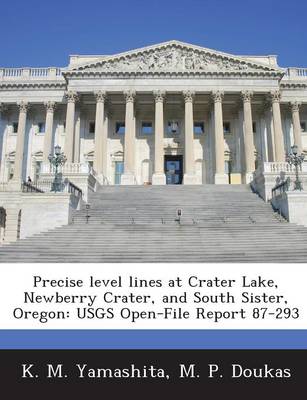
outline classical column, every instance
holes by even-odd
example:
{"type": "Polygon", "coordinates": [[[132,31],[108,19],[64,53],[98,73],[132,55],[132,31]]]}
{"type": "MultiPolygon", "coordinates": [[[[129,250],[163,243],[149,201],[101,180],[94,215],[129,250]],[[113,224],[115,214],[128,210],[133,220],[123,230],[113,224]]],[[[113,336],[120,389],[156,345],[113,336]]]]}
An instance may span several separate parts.
{"type": "Polygon", "coordinates": [[[53,153],[52,145],[53,137],[53,130],[54,112],[56,104],[55,102],[50,101],[45,103],[46,113],[45,133],[44,142],[43,159],[43,163],[48,163],[48,157],[50,153],[53,153]]]}
{"type": "Polygon", "coordinates": [[[183,184],[196,184],[195,168],[194,145],[194,131],[193,108],[193,102],[195,94],[194,92],[188,90],[183,92],[184,99],[185,103],[185,140],[184,163],[184,175],[183,184]]]}
{"type": "Polygon", "coordinates": [[[106,92],[102,91],[98,91],[95,95],[96,99],[96,108],[95,131],[95,138],[94,161],[94,169],[98,176],[106,172],[103,170],[103,160],[106,156],[105,140],[104,139],[105,131],[104,126],[105,112],[106,92]]]}
{"type": "Polygon", "coordinates": [[[126,185],[131,185],[135,184],[135,165],[134,167],[135,159],[135,127],[134,104],[136,93],[130,90],[124,92],[126,102],[125,125],[125,130],[124,153],[124,173],[121,178],[121,184],[126,185]]]}
{"type": "Polygon", "coordinates": [[[10,183],[16,190],[20,190],[20,184],[22,180],[22,173],[24,154],[26,126],[27,118],[27,114],[29,107],[28,102],[21,101],[19,104],[18,102],[19,114],[18,126],[17,139],[15,156],[14,167],[14,173],[13,178],[10,183]]]}
{"type": "Polygon", "coordinates": [[[272,103],[273,120],[274,130],[275,155],[275,162],[285,162],[285,155],[284,142],[282,126],[281,118],[280,105],[281,94],[279,90],[277,90],[270,93],[270,99],[272,103]]]}
{"type": "Polygon", "coordinates": [[[252,112],[251,105],[252,91],[243,91],[241,94],[243,103],[244,125],[244,144],[245,166],[245,183],[250,183],[252,179],[252,173],[254,172],[255,168],[254,143],[253,131],[252,112]]]}
{"type": "Polygon", "coordinates": [[[294,142],[298,147],[298,153],[301,154],[303,149],[302,146],[301,126],[300,121],[299,109],[301,104],[295,101],[295,102],[290,103],[290,106],[292,114],[293,131],[294,137],[294,142]]]}
{"type": "Polygon", "coordinates": [[[275,154],[274,131],[273,119],[272,108],[272,103],[266,100],[263,104],[263,113],[264,117],[265,131],[267,147],[267,161],[270,162],[274,162],[275,158],[275,154]]]}
{"type": "Polygon", "coordinates": [[[67,162],[71,163],[74,162],[74,141],[75,119],[75,105],[78,99],[78,97],[77,93],[70,91],[66,93],[67,104],[66,125],[66,132],[65,145],[64,152],[67,158],[67,162]]]}
{"type": "Polygon", "coordinates": [[[1,181],[4,177],[3,178],[4,167],[3,162],[4,160],[2,159],[3,147],[5,140],[5,127],[3,119],[4,115],[5,111],[6,113],[7,108],[5,104],[0,102],[0,169],[1,175],[0,179],[1,181]]]}
{"type": "Polygon", "coordinates": [[[228,178],[225,173],[224,146],[224,137],[223,120],[222,101],[224,95],[222,91],[216,91],[212,93],[212,97],[214,104],[214,124],[215,158],[215,173],[214,182],[217,184],[228,184],[228,178]]]}
{"type": "Polygon", "coordinates": [[[166,185],[166,177],[164,171],[164,114],[163,105],[165,98],[165,92],[160,90],[154,92],[155,104],[155,152],[154,173],[152,177],[152,184],[157,185],[166,185]]]}

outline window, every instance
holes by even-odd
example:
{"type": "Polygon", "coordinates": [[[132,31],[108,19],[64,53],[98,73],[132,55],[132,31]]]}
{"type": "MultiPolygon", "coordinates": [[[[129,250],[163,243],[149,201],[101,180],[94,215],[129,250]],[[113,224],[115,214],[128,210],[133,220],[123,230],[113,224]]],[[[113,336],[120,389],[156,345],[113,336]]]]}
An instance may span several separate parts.
{"type": "Polygon", "coordinates": [[[194,122],[194,134],[197,135],[202,135],[204,132],[204,122],[194,122]]]}
{"type": "Polygon", "coordinates": [[[152,122],[142,122],[141,130],[141,134],[144,135],[149,135],[153,133],[153,129],[152,122]]]}
{"type": "Polygon", "coordinates": [[[230,134],[231,132],[231,127],[230,122],[224,122],[223,124],[224,134],[230,134]]]}
{"type": "Polygon", "coordinates": [[[253,132],[254,133],[256,133],[257,129],[257,125],[256,122],[253,122],[252,126],[253,132]]]}
{"type": "Polygon", "coordinates": [[[66,122],[63,122],[63,133],[67,132],[66,131],[66,122]]]}
{"type": "Polygon", "coordinates": [[[36,125],[38,125],[38,133],[44,133],[45,131],[45,124],[44,122],[40,122],[36,125]]]}
{"type": "Polygon", "coordinates": [[[12,133],[13,133],[17,134],[18,132],[18,122],[13,122],[12,125],[12,133]]]}
{"type": "Polygon", "coordinates": [[[92,120],[89,124],[89,132],[90,134],[94,134],[95,132],[95,122],[93,121],[92,120]]]}
{"type": "Polygon", "coordinates": [[[116,134],[123,135],[125,134],[125,122],[116,122],[115,129],[116,134]]]}
{"type": "Polygon", "coordinates": [[[179,134],[179,122],[174,120],[172,121],[168,121],[167,132],[170,136],[179,134]]]}
{"type": "Polygon", "coordinates": [[[306,132],[306,122],[304,121],[305,122],[301,122],[301,128],[302,132],[306,132]]]}

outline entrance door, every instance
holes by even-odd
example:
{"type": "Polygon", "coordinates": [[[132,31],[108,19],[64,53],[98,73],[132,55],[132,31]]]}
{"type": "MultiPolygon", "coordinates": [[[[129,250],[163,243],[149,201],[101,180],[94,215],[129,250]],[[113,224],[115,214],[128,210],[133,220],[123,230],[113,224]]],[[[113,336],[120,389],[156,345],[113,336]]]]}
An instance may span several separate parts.
{"type": "Polygon", "coordinates": [[[124,162],[122,161],[116,161],[115,164],[115,184],[121,184],[121,175],[123,174],[124,170],[124,162]]]}
{"type": "Polygon", "coordinates": [[[181,156],[165,156],[165,165],[166,183],[169,184],[180,184],[182,183],[183,175],[183,157],[181,156]]]}

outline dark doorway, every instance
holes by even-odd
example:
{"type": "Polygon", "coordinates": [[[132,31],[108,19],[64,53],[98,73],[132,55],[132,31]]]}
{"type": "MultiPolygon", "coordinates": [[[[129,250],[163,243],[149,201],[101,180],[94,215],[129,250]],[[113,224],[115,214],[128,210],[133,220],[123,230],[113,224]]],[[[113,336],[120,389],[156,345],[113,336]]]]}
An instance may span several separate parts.
{"type": "Polygon", "coordinates": [[[176,155],[177,156],[165,156],[165,168],[166,180],[166,184],[180,184],[182,183],[183,175],[183,156],[179,155],[180,156],[176,155]]]}

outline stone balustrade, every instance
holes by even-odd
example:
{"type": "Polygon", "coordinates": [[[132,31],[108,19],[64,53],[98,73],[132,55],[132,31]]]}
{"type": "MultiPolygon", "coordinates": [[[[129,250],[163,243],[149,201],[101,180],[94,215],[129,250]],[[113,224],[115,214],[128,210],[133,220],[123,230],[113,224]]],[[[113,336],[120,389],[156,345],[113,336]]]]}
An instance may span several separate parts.
{"type": "Polygon", "coordinates": [[[0,68],[0,81],[13,80],[17,80],[50,79],[63,79],[62,73],[64,69],[53,67],[49,67],[45,68],[0,68]]]}
{"type": "Polygon", "coordinates": [[[285,75],[286,79],[307,79],[307,68],[300,68],[292,67],[286,69],[286,73],[285,75]]]}
{"type": "MultiPolygon", "coordinates": [[[[272,189],[276,187],[280,183],[284,181],[289,177],[292,183],[295,178],[295,167],[285,162],[263,162],[254,173],[253,180],[251,183],[253,190],[258,193],[260,197],[267,201],[271,200],[272,196],[272,189]]],[[[302,182],[304,188],[307,188],[307,164],[306,162],[301,165],[300,171],[300,179],[302,182]]]]}
{"type": "MultiPolygon", "coordinates": [[[[59,171],[63,173],[64,174],[80,174],[84,173],[87,174],[92,171],[91,170],[90,166],[86,163],[70,163],[66,162],[63,166],[59,168],[59,171]]],[[[41,169],[41,173],[46,174],[53,173],[55,168],[48,163],[43,163],[41,169]]]]}
{"type": "MultiPolygon", "coordinates": [[[[294,173],[296,168],[292,165],[291,165],[286,162],[264,162],[261,166],[262,172],[269,173],[276,173],[278,174],[282,172],[289,173],[294,173]]],[[[307,172],[307,163],[303,163],[301,167],[301,171],[303,172],[307,172]]]]}

